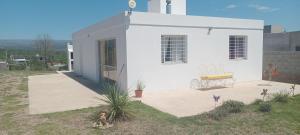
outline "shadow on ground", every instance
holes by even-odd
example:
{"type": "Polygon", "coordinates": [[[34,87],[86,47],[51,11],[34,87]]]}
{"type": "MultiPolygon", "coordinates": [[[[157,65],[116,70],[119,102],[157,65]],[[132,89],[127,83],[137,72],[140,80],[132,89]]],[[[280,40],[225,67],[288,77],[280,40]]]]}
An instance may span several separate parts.
{"type": "Polygon", "coordinates": [[[88,88],[101,95],[104,94],[103,87],[100,83],[96,83],[90,80],[79,75],[77,75],[73,72],[61,72],[64,74],[74,80],[87,87],[88,88]]]}

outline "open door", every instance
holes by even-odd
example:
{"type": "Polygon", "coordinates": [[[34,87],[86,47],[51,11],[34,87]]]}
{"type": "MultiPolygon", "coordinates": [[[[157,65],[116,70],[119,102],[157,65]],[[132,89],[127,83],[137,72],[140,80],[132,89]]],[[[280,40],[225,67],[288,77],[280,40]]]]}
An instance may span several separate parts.
{"type": "Polygon", "coordinates": [[[114,83],[117,79],[117,67],[116,50],[116,40],[114,39],[110,40],[105,40],[99,41],[99,57],[100,63],[99,61],[100,80],[114,81],[114,83]]]}

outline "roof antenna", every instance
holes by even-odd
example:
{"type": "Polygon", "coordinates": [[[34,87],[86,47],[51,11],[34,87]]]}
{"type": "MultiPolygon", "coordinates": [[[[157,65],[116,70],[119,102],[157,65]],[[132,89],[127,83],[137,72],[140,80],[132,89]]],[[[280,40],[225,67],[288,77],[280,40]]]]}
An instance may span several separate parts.
{"type": "Polygon", "coordinates": [[[131,15],[133,10],[136,6],[136,1],[134,0],[129,0],[128,5],[129,5],[129,9],[128,14],[131,15]]]}

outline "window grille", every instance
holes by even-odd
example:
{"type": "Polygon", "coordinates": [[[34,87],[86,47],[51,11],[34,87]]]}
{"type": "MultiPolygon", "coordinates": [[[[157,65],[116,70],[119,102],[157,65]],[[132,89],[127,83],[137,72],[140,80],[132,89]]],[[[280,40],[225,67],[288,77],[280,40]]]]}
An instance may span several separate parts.
{"type": "Polygon", "coordinates": [[[247,59],[247,36],[241,36],[233,35],[235,36],[230,36],[229,39],[229,59],[233,60],[246,59],[247,59]]]}
{"type": "Polygon", "coordinates": [[[187,36],[185,35],[162,35],[161,38],[161,62],[164,63],[172,63],[170,64],[179,63],[187,63],[187,36]]]}

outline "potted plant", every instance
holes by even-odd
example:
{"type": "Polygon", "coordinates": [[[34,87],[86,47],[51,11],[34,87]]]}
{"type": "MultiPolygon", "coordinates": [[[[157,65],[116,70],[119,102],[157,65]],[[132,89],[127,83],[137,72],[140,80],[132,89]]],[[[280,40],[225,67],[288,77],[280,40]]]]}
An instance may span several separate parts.
{"type": "Polygon", "coordinates": [[[135,95],[137,98],[141,98],[142,96],[143,90],[145,87],[145,86],[142,81],[138,81],[137,84],[136,90],[135,91],[135,95]]]}

